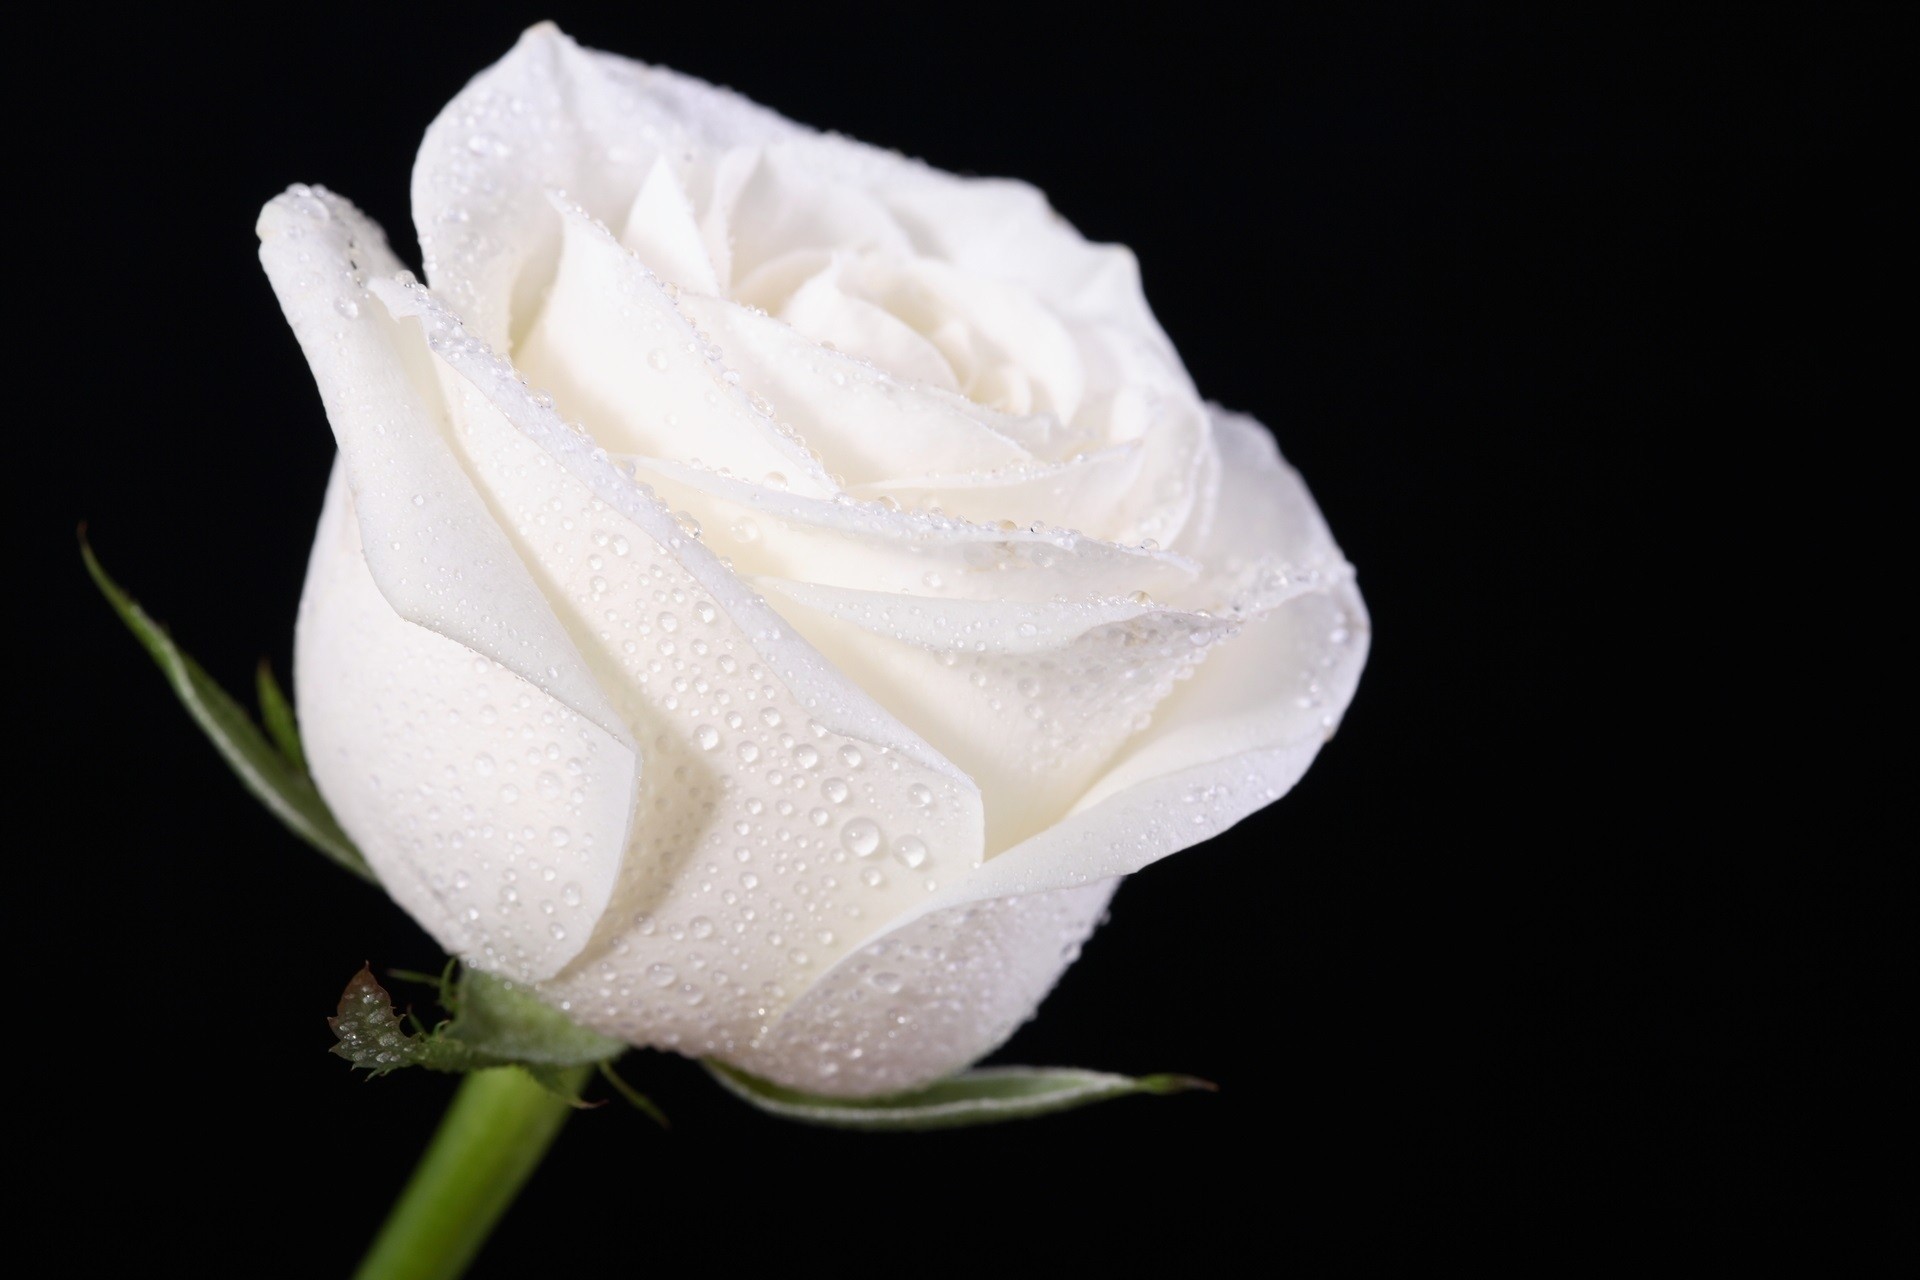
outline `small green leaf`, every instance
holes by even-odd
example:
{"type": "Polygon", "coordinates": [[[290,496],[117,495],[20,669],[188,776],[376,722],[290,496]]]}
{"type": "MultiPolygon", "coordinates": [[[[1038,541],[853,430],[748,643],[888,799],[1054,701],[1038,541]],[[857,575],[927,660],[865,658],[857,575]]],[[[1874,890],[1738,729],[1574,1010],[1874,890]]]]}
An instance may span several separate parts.
{"type": "Polygon", "coordinates": [[[446,1036],[495,1061],[563,1067],[596,1063],[617,1057],[629,1047],[625,1042],[607,1038],[574,1023],[563,1013],[503,979],[468,968],[452,994],[453,1021],[446,1029],[446,1036]]]}
{"type": "Polygon", "coordinates": [[[421,1066],[440,1071],[467,1071],[494,1064],[484,1062],[468,1047],[432,1034],[421,1034],[408,1030],[394,1010],[390,995],[365,965],[345,987],[335,1015],[327,1021],[338,1041],[331,1051],[376,1077],[405,1066],[421,1066]]]}
{"type": "Polygon", "coordinates": [[[762,1080],[709,1059],[705,1067],[728,1091],[770,1114],[802,1123],[847,1129],[912,1131],[988,1124],[1039,1116],[1134,1094],[1164,1094],[1217,1088],[1209,1082],[1184,1075],[1156,1075],[1137,1078],[1070,1068],[992,1067],[963,1072],[918,1091],[873,1098],[847,1099],[813,1096],[762,1080]]]}
{"type": "Polygon", "coordinates": [[[455,978],[453,961],[442,976],[404,972],[395,974],[434,987],[452,1017],[431,1027],[410,1014],[405,1022],[393,1007],[391,997],[365,966],[349,983],[329,1024],[338,1041],[332,1052],[376,1076],[411,1065],[444,1072],[469,1072],[504,1066],[517,1066],[550,1094],[574,1107],[598,1106],[584,1101],[580,1092],[590,1066],[598,1065],[628,1099],[665,1123],[650,1103],[612,1075],[608,1064],[629,1047],[623,1042],[609,1039],[575,1025],[564,1014],[500,978],[468,969],[455,978]]]}
{"type": "MultiPolygon", "coordinates": [[[[364,859],[338,825],[304,770],[276,750],[240,707],[106,574],[81,532],[81,550],[88,572],[107,600],[160,666],[178,698],[245,786],[291,831],[346,869],[368,880],[374,879],[364,859]]],[[[270,723],[275,713],[267,711],[270,723]]]]}
{"type": "Polygon", "coordinates": [[[269,662],[263,658],[258,665],[256,678],[257,696],[264,726],[269,736],[284,757],[303,774],[308,771],[293,709],[274,676],[269,662]]]}

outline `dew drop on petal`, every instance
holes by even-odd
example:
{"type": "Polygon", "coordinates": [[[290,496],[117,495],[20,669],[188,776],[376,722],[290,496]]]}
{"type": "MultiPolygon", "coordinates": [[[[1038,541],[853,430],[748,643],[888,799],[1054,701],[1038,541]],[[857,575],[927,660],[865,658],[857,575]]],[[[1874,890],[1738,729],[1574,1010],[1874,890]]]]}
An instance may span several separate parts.
{"type": "Polygon", "coordinates": [[[881,841],[881,833],[876,823],[866,818],[855,818],[845,824],[841,833],[842,842],[849,851],[860,857],[869,857],[878,852],[881,841]]]}

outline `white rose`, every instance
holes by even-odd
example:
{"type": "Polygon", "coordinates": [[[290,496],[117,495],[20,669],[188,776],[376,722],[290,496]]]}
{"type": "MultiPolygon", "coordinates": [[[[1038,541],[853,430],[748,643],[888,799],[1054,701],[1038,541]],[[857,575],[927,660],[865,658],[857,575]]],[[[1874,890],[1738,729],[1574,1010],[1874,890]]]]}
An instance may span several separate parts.
{"type": "Polygon", "coordinates": [[[1025,184],[953,177],[901,156],[804,128],[699,80],[580,48],[545,25],[462,91],[426,133],[411,191],[430,289],[413,282],[363,215],[323,189],[294,188],[261,214],[261,259],[317,378],[340,449],[301,604],[295,676],[313,777],[390,892],[452,954],[531,987],[584,1024],[634,1043],[708,1056],[821,1095],[858,1095],[916,1086],[980,1058],[1028,1017],[1100,918],[1120,876],[1213,834],[1286,792],[1333,730],[1364,664],[1367,623],[1351,570],[1264,428],[1202,402],[1145,303],[1130,253],[1084,241],[1025,184]]]}

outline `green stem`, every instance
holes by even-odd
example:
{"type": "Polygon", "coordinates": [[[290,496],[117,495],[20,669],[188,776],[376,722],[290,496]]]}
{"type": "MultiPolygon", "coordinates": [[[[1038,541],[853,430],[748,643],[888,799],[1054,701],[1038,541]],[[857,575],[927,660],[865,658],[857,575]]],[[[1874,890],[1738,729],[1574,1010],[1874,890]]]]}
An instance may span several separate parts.
{"type": "MultiPolygon", "coordinates": [[[[435,1135],[357,1271],[354,1280],[458,1280],[543,1157],[572,1108],[516,1067],[483,1070],[467,1076],[435,1135]]],[[[565,1074],[566,1086],[577,1090],[590,1068],[578,1067],[565,1074]]]]}

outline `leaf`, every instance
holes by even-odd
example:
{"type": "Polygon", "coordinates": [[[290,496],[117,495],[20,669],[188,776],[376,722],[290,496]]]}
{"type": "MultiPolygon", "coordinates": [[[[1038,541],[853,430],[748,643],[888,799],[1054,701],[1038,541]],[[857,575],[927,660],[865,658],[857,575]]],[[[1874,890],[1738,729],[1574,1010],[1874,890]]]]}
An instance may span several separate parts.
{"type": "Polygon", "coordinates": [[[865,1099],[816,1097],[762,1080],[709,1059],[703,1065],[730,1093],[771,1114],[801,1123],[846,1129],[912,1131],[990,1124],[1045,1115],[1133,1094],[1167,1094],[1193,1090],[1216,1090],[1212,1083],[1185,1075],[1124,1076],[1071,1068],[991,1067],[963,1072],[918,1091],[865,1099]]]}
{"type": "Polygon", "coordinates": [[[264,727],[274,744],[288,761],[303,774],[308,771],[293,709],[274,676],[269,662],[263,658],[257,667],[256,686],[264,727]]]}
{"type": "Polygon", "coordinates": [[[634,1104],[665,1123],[651,1103],[613,1076],[608,1064],[630,1046],[579,1027],[560,1012],[504,980],[469,969],[453,980],[451,961],[447,975],[399,974],[435,987],[453,1017],[428,1029],[415,1017],[411,1029],[394,1009],[390,995],[366,966],[347,985],[329,1025],[338,1042],[331,1051],[376,1077],[410,1065],[445,1072],[467,1072],[505,1066],[519,1067],[549,1093],[575,1107],[589,1107],[580,1094],[590,1066],[597,1065],[634,1104]]]}
{"type": "Polygon", "coordinates": [[[343,867],[370,881],[374,879],[363,857],[340,828],[304,770],[274,748],[241,708],[106,574],[81,531],[81,552],[89,573],[107,600],[164,672],[177,697],[242,782],[291,831],[343,867]]]}
{"type": "Polygon", "coordinates": [[[482,1062],[470,1047],[434,1035],[409,1031],[394,1010],[390,995],[374,977],[369,967],[363,966],[344,989],[335,1015],[327,1023],[339,1042],[330,1051],[376,1077],[406,1066],[421,1066],[440,1071],[465,1071],[496,1064],[482,1062]]]}

